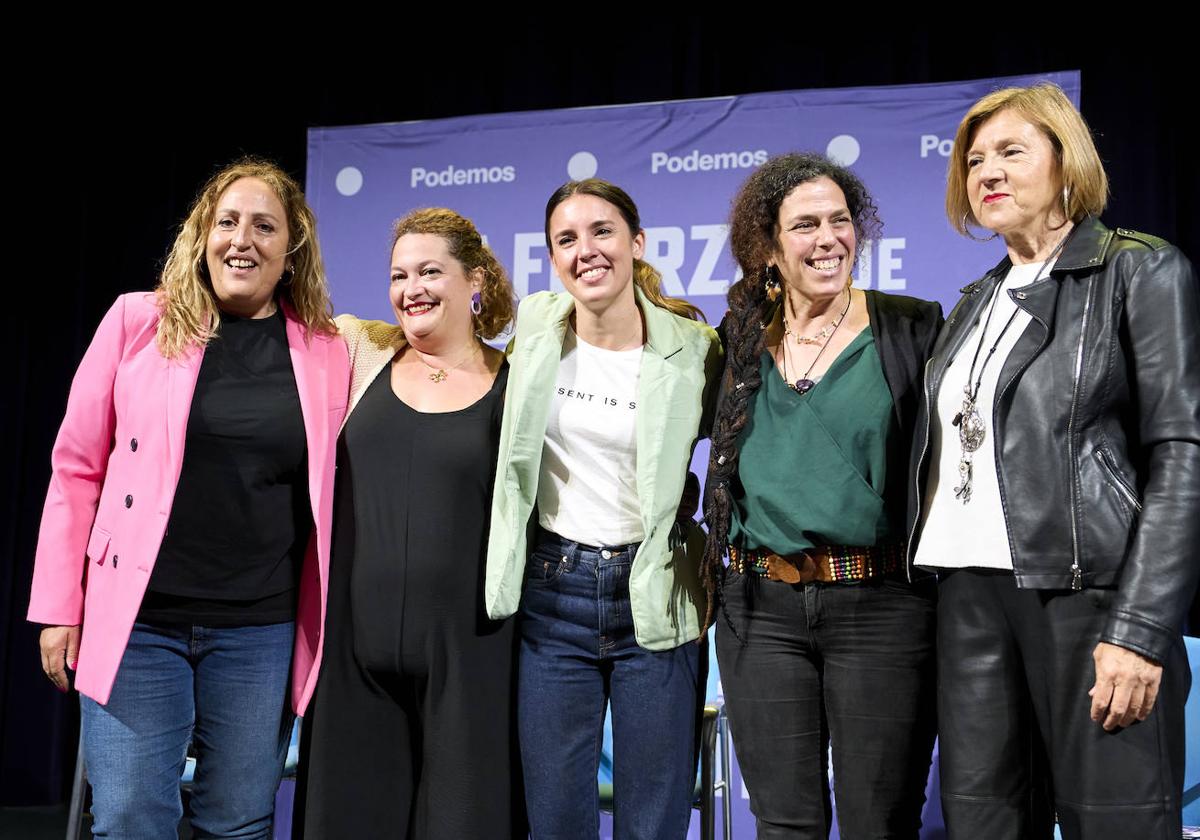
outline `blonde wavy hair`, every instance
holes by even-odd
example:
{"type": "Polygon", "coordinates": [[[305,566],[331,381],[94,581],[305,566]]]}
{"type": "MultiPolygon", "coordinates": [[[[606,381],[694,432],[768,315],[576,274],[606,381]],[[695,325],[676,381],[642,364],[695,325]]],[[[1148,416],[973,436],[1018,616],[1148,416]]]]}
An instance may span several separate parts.
{"type": "MultiPolygon", "coordinates": [[[[638,210],[632,198],[621,188],[607,181],[597,178],[567,181],[555,191],[547,202],[545,213],[545,234],[547,247],[552,254],[554,250],[550,229],[551,218],[555,208],[574,195],[587,195],[599,198],[614,206],[628,226],[632,237],[642,230],[638,210]]],[[[676,315],[689,319],[705,321],[702,311],[688,301],[667,296],[661,289],[661,274],[645,260],[636,257],[633,261],[633,282],[651,303],[676,315]]]]}
{"type": "Polygon", "coordinates": [[[287,221],[290,264],[276,290],[277,296],[292,310],[307,332],[331,335],[336,332],[325,272],[316,234],[316,217],[306,202],[300,185],[276,164],[261,158],[245,157],[221,169],[204,186],[192,205],[167,256],[155,293],[162,312],[157,331],[157,341],[160,352],[167,358],[178,357],[191,346],[204,344],[217,334],[219,323],[217,301],[207,267],[206,248],[220,198],[231,185],[242,178],[257,178],[268,185],[284,207],[287,221]]]}
{"type": "Polygon", "coordinates": [[[477,268],[482,270],[484,278],[481,288],[481,313],[473,316],[475,333],[485,339],[493,339],[505,331],[515,316],[515,294],[504,268],[487,245],[471,220],[448,208],[424,208],[413,210],[395,222],[389,254],[401,237],[410,234],[428,234],[440,236],[446,243],[449,253],[468,273],[477,268]]]}

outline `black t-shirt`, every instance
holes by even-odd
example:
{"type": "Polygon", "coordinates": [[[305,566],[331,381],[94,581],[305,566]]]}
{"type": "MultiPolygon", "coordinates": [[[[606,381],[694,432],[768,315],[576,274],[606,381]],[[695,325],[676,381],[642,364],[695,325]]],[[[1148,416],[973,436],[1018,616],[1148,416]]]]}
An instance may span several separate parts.
{"type": "Polygon", "coordinates": [[[248,319],[222,314],[219,333],[205,348],[188,420],[182,468],[167,528],[139,617],[142,621],[230,626],[272,623],[294,619],[296,584],[312,526],[307,483],[306,434],[287,341],[284,314],[279,310],[273,317],[248,319]]]}

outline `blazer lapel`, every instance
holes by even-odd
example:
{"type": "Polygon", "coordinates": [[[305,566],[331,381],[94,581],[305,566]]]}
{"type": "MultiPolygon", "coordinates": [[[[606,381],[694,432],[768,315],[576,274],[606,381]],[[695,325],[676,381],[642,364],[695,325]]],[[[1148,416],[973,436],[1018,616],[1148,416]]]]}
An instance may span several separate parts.
{"type": "Polygon", "coordinates": [[[306,434],[309,481],[309,493],[315,516],[317,516],[316,506],[319,499],[319,466],[324,463],[326,434],[328,414],[322,395],[326,393],[325,383],[326,373],[318,348],[325,347],[315,337],[306,342],[303,328],[299,321],[294,320],[293,313],[285,307],[287,340],[306,434]]]}
{"type": "Polygon", "coordinates": [[[186,432],[199,371],[204,353],[204,346],[194,346],[188,348],[179,359],[164,359],[162,363],[167,367],[167,387],[166,420],[169,459],[174,468],[174,482],[178,482],[181,469],[186,439],[186,432]]]}
{"type": "Polygon", "coordinates": [[[677,380],[672,359],[683,347],[682,338],[671,314],[661,310],[644,298],[639,290],[637,295],[646,325],[647,338],[643,351],[638,381],[636,422],[638,496],[647,540],[654,524],[657,510],[656,498],[659,461],[658,457],[666,431],[669,409],[675,397],[674,390],[677,380]]]}
{"type": "MultiPolygon", "coordinates": [[[[518,396],[512,419],[514,434],[508,455],[510,459],[515,455],[526,465],[539,465],[561,356],[563,342],[574,303],[568,294],[561,293],[556,308],[547,315],[545,328],[516,343],[514,352],[520,357],[520,363],[512,365],[508,387],[509,396],[518,396]]],[[[535,499],[538,475],[535,468],[522,489],[535,499]]]]}

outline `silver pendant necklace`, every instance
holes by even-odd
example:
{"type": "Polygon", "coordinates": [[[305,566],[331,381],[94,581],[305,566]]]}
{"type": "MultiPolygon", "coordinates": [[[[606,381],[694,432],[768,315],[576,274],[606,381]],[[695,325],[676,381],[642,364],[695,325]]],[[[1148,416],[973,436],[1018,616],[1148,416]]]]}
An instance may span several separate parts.
{"type": "MultiPolygon", "coordinates": [[[[992,343],[976,374],[976,365],[985,340],[992,315],[1003,287],[1003,281],[995,288],[970,366],[960,410],[952,420],[952,425],[957,428],[961,454],[958,465],[959,483],[954,489],[955,497],[965,505],[971,500],[973,485],[973,456],[986,440],[986,426],[977,406],[977,400],[985,368],[995,353],[1003,337],[1015,320],[1020,309],[1015,308],[992,343]]],[[[1044,262],[1030,285],[1036,284],[1042,279],[1048,265],[1052,263],[1065,244],[1068,237],[1064,236],[1044,262]]]]}

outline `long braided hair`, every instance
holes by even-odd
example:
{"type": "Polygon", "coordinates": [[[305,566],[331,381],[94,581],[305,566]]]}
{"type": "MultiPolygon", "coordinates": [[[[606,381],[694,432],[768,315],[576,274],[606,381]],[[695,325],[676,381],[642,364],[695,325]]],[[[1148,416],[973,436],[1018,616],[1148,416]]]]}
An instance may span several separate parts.
{"type": "Polygon", "coordinates": [[[714,420],[704,506],[708,535],[701,563],[701,579],[708,595],[702,635],[712,623],[717,602],[722,600],[723,560],[727,550],[739,458],[738,438],[749,420],[749,406],[762,383],[760,359],[765,347],[765,326],[773,319],[777,305],[766,296],[768,282],[783,282],[773,263],[778,252],[779,208],[798,185],[823,177],[831,180],[843,191],[853,222],[859,249],[882,230],[876,204],[860,179],[846,168],[817,153],[791,153],[771,158],[747,179],[733,200],[731,216],[731,250],[744,276],[728,290],[728,312],[724,321],[726,362],[721,401],[714,420]]]}

